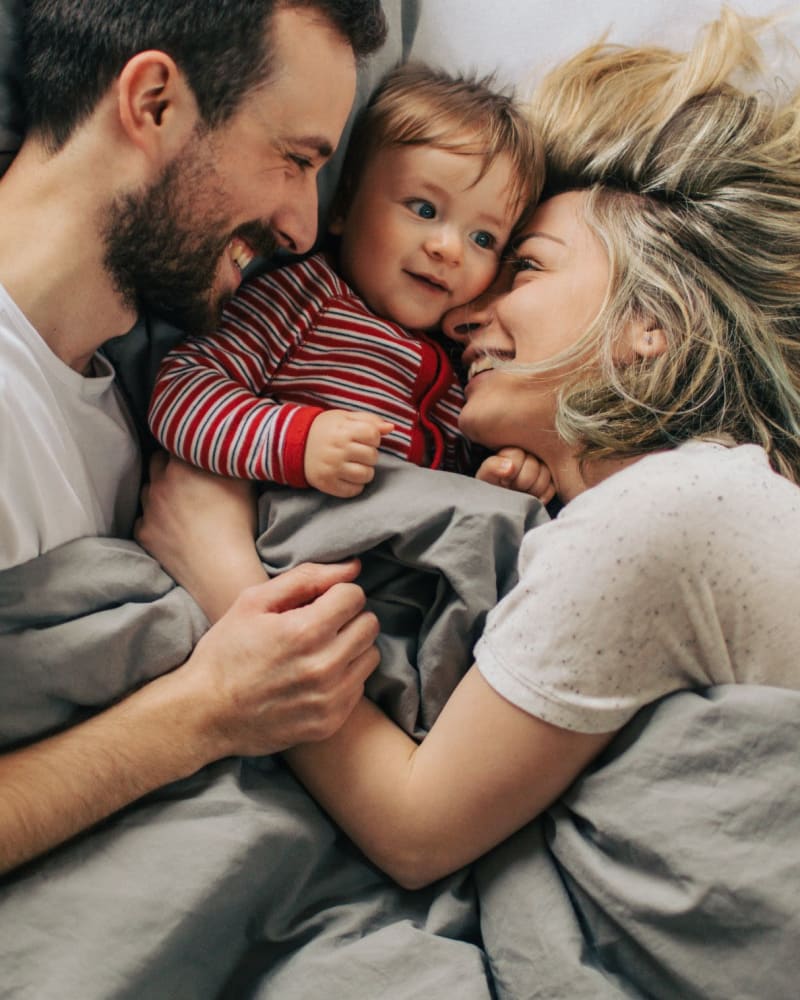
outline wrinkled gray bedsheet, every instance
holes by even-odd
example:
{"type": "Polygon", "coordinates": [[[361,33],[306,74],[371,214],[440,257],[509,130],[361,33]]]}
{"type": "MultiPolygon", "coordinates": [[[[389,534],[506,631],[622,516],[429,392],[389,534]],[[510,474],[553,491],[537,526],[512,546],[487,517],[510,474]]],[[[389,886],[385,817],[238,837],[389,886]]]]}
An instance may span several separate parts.
{"type": "MultiPolygon", "coordinates": [[[[795,995],[800,900],[800,694],[764,688],[730,687],[672,695],[639,715],[597,764],[554,809],[474,866],[418,893],[394,887],[332,826],[277,759],[227,760],[136,804],[107,823],[0,882],[0,996],[36,1000],[186,998],[390,998],[665,997],[776,998],[795,995]]],[[[374,487],[353,502],[275,489],[263,497],[260,551],[273,572],[306,558],[332,559],[363,551],[363,581],[383,625],[381,666],[369,691],[408,731],[422,737],[464,669],[486,612],[513,582],[515,556],[522,534],[545,516],[535,502],[466,479],[385,460],[374,487]]],[[[0,738],[5,746],[55,729],[182,660],[206,624],[193,602],[133,543],[83,539],[0,576],[0,738]]]]}

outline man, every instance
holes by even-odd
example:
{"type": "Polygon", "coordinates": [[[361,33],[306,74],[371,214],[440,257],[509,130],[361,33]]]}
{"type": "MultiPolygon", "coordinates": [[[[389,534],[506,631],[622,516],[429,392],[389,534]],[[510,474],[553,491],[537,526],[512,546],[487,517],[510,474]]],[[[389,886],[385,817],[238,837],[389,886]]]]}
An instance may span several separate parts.
{"type": "MultiPolygon", "coordinates": [[[[68,0],[31,0],[25,28],[28,131],[21,149],[0,184],[0,457],[4,478],[0,503],[0,569],[15,565],[84,535],[130,534],[137,503],[140,458],[124,405],[99,346],[129,329],[141,307],[155,308],[193,331],[214,326],[222,301],[234,291],[249,260],[278,246],[301,253],[312,245],[316,231],[316,175],[339,141],[355,92],[356,58],[379,47],[386,32],[378,0],[187,0],[183,2],[102,0],[78,6],[68,0]]],[[[152,790],[227,755],[272,753],[298,741],[326,737],[344,722],[376,662],[374,617],[363,612],[363,592],[352,583],[357,566],[307,566],[248,591],[202,640],[188,662],[86,722],[0,758],[0,870],[9,869],[85,829],[152,790]]]]}

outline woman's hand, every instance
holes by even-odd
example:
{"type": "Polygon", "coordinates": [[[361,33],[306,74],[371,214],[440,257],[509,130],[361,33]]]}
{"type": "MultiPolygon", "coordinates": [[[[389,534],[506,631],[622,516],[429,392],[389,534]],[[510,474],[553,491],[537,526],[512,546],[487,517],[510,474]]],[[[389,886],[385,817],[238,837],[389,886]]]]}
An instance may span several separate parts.
{"type": "Polygon", "coordinates": [[[520,492],[526,493],[537,498],[544,504],[549,503],[555,495],[555,486],[549,468],[535,456],[517,447],[506,447],[484,460],[476,474],[477,479],[520,492]]]}
{"type": "Polygon", "coordinates": [[[136,522],[134,533],[138,542],[160,562],[167,572],[193,596],[211,621],[217,620],[230,606],[244,587],[264,582],[266,575],[255,548],[256,506],[252,484],[247,481],[221,477],[198,469],[160,451],[153,456],[150,466],[150,482],[142,490],[143,516],[136,522]]]}

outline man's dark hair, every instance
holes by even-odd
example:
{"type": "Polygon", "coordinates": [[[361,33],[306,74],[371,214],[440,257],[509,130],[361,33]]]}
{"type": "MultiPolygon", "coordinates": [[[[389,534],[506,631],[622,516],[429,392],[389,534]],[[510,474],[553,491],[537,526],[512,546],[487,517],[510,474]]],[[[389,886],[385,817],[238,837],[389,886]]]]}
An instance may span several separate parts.
{"type": "Polygon", "coordinates": [[[357,58],[377,50],[386,38],[386,23],[379,0],[171,0],[29,0],[25,7],[23,41],[25,72],[23,90],[26,102],[27,128],[39,134],[53,152],[61,148],[78,125],[87,119],[132,55],[150,48],[169,54],[185,75],[197,99],[201,120],[211,129],[227,121],[249,90],[269,77],[272,55],[267,28],[279,8],[304,8],[321,13],[350,44],[357,58]]]}

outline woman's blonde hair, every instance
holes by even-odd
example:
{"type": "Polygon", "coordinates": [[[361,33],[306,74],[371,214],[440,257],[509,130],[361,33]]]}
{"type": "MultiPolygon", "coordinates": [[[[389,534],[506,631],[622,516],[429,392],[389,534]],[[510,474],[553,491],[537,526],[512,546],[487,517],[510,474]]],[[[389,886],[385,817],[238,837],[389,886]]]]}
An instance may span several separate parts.
{"type": "Polygon", "coordinates": [[[525,110],[509,95],[495,89],[492,77],[454,75],[418,62],[398,66],[385,76],[356,121],[350,138],[332,211],[334,218],[345,214],[360,183],[365,167],[379,150],[392,146],[429,146],[482,159],[479,180],[499,156],[508,155],[512,166],[512,197],[521,216],[539,199],[544,179],[544,158],[540,142],[525,110]]]}
{"type": "Polygon", "coordinates": [[[759,50],[754,37],[765,22],[725,11],[707,28],[688,55],[650,47],[593,46],[548,75],[534,97],[533,116],[543,136],[548,166],[546,193],[585,188],[586,221],[608,250],[611,277],[605,303],[596,321],[570,355],[585,360],[560,397],[556,426],[565,439],[580,445],[583,459],[639,455],[703,436],[763,445],[776,471],[800,482],[800,104],[796,95],[748,92],[730,82],[732,74],[757,70],[759,50]],[[632,319],[664,330],[668,349],[658,358],[623,364],[613,359],[616,338],[632,319]]]}

